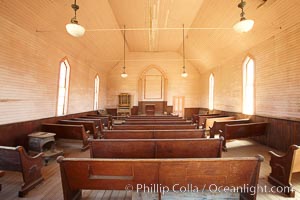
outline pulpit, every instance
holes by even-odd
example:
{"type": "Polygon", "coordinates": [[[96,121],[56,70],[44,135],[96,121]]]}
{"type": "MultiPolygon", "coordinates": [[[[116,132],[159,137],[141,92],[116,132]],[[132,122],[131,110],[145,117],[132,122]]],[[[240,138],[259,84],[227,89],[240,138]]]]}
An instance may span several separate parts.
{"type": "Polygon", "coordinates": [[[154,115],[155,113],[155,104],[146,104],[145,107],[145,111],[146,115],[154,115]]]}

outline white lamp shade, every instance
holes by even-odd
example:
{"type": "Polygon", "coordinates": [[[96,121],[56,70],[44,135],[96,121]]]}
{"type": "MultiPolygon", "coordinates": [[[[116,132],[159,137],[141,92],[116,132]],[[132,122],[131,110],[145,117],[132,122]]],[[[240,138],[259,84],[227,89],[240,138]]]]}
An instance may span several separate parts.
{"type": "Polygon", "coordinates": [[[244,19],[246,20],[242,20],[236,23],[233,27],[233,29],[237,32],[242,33],[250,31],[253,28],[254,22],[253,20],[248,20],[244,19]]]}
{"type": "Polygon", "coordinates": [[[78,24],[74,23],[70,23],[66,25],[66,29],[69,34],[75,37],[79,37],[83,36],[85,32],[85,28],[78,24]]]}
{"type": "Polygon", "coordinates": [[[186,78],[188,75],[188,73],[184,72],[180,75],[184,78],[186,78]]]}
{"type": "Polygon", "coordinates": [[[121,75],[122,78],[125,78],[129,75],[125,72],[123,72],[121,75]]]}

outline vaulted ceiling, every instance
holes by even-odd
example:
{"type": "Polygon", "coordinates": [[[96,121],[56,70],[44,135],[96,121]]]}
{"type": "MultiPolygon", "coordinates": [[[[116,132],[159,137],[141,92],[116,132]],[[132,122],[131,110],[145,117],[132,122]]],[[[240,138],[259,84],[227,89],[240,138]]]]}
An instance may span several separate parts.
{"type": "Polygon", "coordinates": [[[5,18],[43,39],[48,41],[55,46],[84,61],[102,71],[107,72],[123,58],[123,26],[126,25],[126,51],[135,52],[157,52],[174,51],[182,54],[182,24],[185,24],[186,52],[186,58],[202,72],[214,67],[220,63],[254,46],[284,30],[300,22],[300,0],[267,0],[263,6],[256,8],[265,0],[248,0],[245,8],[246,18],[256,20],[252,32],[241,34],[234,32],[232,26],[238,21],[241,10],[236,6],[241,0],[76,0],[80,8],[77,13],[78,22],[88,30],[82,38],[74,38],[66,33],[65,26],[74,15],[71,5],[75,1],[71,0],[0,0],[1,11],[0,18],[5,18]]]}

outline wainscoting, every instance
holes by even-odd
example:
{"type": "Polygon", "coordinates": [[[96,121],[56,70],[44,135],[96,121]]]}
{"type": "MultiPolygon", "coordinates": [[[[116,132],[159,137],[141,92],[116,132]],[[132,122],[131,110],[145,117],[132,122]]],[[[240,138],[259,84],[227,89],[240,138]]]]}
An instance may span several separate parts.
{"type": "Polygon", "coordinates": [[[46,123],[55,123],[61,120],[67,119],[76,118],[90,114],[94,114],[97,112],[95,111],[90,111],[88,112],[87,112],[72,114],[58,117],[54,117],[41,119],[22,122],[0,125],[0,145],[7,146],[23,146],[26,150],[28,147],[28,137],[27,135],[33,132],[40,131],[41,125],[41,124],[46,123]]]}

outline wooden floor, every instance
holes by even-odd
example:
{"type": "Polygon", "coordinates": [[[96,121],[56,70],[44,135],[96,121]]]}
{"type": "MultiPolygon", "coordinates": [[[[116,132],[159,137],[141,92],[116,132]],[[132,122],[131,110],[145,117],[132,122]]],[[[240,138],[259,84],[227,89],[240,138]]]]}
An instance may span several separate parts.
{"type": "MultiPolygon", "coordinates": [[[[20,173],[16,172],[6,172],[4,177],[0,178],[0,182],[2,185],[2,190],[0,193],[0,200],[13,200],[17,199],[30,200],[41,200],[39,199],[48,200],[58,200],[63,198],[59,167],[55,160],[49,162],[48,166],[43,167],[43,174],[45,181],[27,194],[25,198],[18,198],[17,195],[22,183],[22,178],[20,173]]],[[[259,144],[251,140],[235,140],[227,143],[228,151],[223,153],[223,157],[256,156],[254,155],[260,154],[264,156],[265,160],[262,164],[260,172],[259,185],[263,187],[267,186],[267,190],[270,190],[271,185],[267,182],[267,177],[270,172],[268,151],[273,149],[259,144]]],[[[121,191],[95,191],[83,190],[83,199],[111,200],[115,199],[122,200],[133,198],[131,192],[121,191]]],[[[259,200],[296,199],[300,199],[300,173],[293,175],[293,184],[296,191],[296,198],[289,198],[280,193],[260,192],[258,193],[257,198],[259,200]]],[[[89,157],[89,151],[83,152],[79,151],[81,143],[72,143],[72,145],[64,143],[61,141],[57,143],[59,147],[64,149],[65,153],[65,157],[89,157]]],[[[278,153],[282,152],[274,151],[278,153]]],[[[209,197],[204,199],[210,199],[209,197]]]]}

